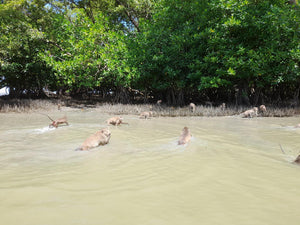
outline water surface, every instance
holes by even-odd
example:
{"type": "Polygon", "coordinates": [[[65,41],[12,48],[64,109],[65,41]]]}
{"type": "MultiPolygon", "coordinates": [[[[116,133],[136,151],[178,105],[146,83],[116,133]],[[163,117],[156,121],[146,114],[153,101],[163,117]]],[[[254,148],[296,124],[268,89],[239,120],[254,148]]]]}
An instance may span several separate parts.
{"type": "Polygon", "coordinates": [[[0,206],[1,224],[12,225],[100,225],[170,225],[226,224],[252,225],[281,224],[297,225],[300,220],[300,166],[291,163],[300,152],[300,130],[292,127],[300,122],[300,118],[261,118],[245,119],[233,117],[220,117],[216,118],[200,117],[168,118],[164,117],[142,120],[134,115],[123,116],[128,125],[117,127],[109,126],[112,133],[110,144],[87,151],[74,151],[89,135],[107,126],[104,121],[113,115],[104,115],[92,110],[51,113],[51,117],[57,118],[66,114],[71,125],[52,129],[48,129],[49,119],[43,115],[35,113],[27,114],[0,114],[0,206]],[[183,126],[188,126],[193,134],[191,142],[184,146],[178,146],[177,142],[183,126]],[[280,150],[280,143],[285,153],[280,150]]]}

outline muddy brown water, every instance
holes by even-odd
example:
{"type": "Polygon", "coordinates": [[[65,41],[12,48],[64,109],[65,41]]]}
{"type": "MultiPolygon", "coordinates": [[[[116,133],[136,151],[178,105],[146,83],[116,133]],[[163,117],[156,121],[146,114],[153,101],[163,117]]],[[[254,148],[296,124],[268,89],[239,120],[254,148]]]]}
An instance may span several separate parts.
{"type": "MultiPolygon", "coordinates": [[[[280,118],[261,118],[245,119],[233,117],[195,117],[173,118],[161,117],[143,121],[134,115],[123,116],[128,125],[117,127],[110,126],[112,134],[110,144],[87,151],[74,151],[89,135],[101,128],[106,127],[105,120],[112,116],[90,110],[88,111],[70,111],[65,113],[68,117],[70,125],[52,129],[48,128],[49,121],[47,117],[36,113],[26,114],[0,114],[0,206],[1,224],[12,225],[147,225],[183,225],[214,224],[265,225],[300,224],[300,166],[291,163],[300,152],[300,130],[292,127],[300,122],[300,117],[280,118]],[[191,142],[184,146],[178,146],[177,141],[183,126],[188,126],[193,136],[191,142]],[[281,152],[279,143],[286,153],[281,152]]],[[[54,119],[64,114],[60,112],[51,114],[54,119]]]]}

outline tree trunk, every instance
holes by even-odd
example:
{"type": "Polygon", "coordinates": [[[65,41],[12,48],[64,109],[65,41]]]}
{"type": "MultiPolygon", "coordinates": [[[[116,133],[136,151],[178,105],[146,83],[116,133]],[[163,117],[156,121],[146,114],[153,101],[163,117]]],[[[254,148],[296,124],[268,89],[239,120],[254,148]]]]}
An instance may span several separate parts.
{"type": "Polygon", "coordinates": [[[184,95],[183,90],[176,91],[172,88],[167,91],[167,103],[168,105],[179,106],[183,106],[184,104],[184,95]]]}
{"type": "Polygon", "coordinates": [[[293,99],[294,105],[295,107],[299,105],[299,97],[300,85],[296,90],[294,94],[293,99]]]}
{"type": "Polygon", "coordinates": [[[254,95],[253,101],[253,105],[257,105],[260,99],[261,93],[261,88],[257,88],[254,95]]]}
{"type": "Polygon", "coordinates": [[[131,103],[130,102],[130,98],[128,90],[123,87],[118,87],[120,88],[117,88],[116,94],[114,100],[114,102],[125,104],[131,103]]]}
{"type": "Polygon", "coordinates": [[[236,88],[236,105],[245,105],[249,106],[250,104],[250,102],[248,92],[248,87],[247,83],[244,82],[240,84],[238,88],[236,88]]]}

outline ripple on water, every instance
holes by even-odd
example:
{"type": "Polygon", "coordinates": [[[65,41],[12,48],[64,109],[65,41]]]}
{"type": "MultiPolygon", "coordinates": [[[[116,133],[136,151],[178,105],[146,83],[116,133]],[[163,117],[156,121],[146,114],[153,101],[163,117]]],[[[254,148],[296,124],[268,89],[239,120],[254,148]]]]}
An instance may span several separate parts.
{"type": "Polygon", "coordinates": [[[47,127],[36,129],[35,128],[32,132],[37,134],[41,134],[51,131],[55,130],[57,128],[47,126],[47,127]]]}
{"type": "Polygon", "coordinates": [[[72,126],[51,130],[39,124],[20,130],[16,126],[11,128],[11,133],[1,133],[0,172],[2,202],[4,206],[1,210],[6,217],[5,224],[16,224],[20,221],[12,223],[10,219],[19,215],[40,215],[40,223],[34,218],[24,217],[28,224],[47,224],[50,220],[53,224],[76,224],[75,220],[82,215],[86,218],[92,218],[85,224],[94,224],[106,218],[107,224],[149,224],[150,219],[164,218],[162,224],[232,224],[238,221],[242,224],[279,224],[284,221],[288,224],[295,224],[299,219],[298,207],[300,193],[298,176],[300,168],[290,163],[288,156],[295,154],[300,143],[298,133],[276,128],[278,123],[276,119],[245,120],[229,118],[154,118],[150,120],[139,120],[131,116],[123,118],[129,125],[116,127],[110,126],[112,136],[109,144],[87,151],[74,151],[86,138],[100,128],[106,126],[104,118],[95,113],[90,113],[85,117],[79,112],[72,114],[72,126]],[[193,136],[188,145],[178,146],[177,141],[184,126],[188,126],[193,136]],[[50,219],[57,214],[57,209],[65,212],[57,223],[50,219]],[[281,155],[277,141],[281,143],[288,155],[281,155]],[[117,223],[109,223],[113,217],[117,223]],[[136,215],[143,219],[137,222],[136,215]]]}

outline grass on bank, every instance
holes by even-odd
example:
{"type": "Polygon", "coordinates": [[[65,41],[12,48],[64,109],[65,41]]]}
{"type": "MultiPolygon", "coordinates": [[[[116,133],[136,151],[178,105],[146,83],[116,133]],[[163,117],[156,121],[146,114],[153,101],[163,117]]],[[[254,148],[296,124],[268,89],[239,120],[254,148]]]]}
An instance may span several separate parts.
{"type": "MultiPolygon", "coordinates": [[[[47,100],[15,99],[7,100],[0,99],[0,113],[16,112],[17,113],[27,113],[39,111],[50,111],[80,109],[87,109],[92,108],[102,113],[106,113],[114,115],[138,115],[142,112],[147,111],[153,111],[155,116],[179,117],[192,116],[204,116],[209,117],[238,115],[244,111],[252,107],[241,106],[237,107],[234,106],[228,107],[224,110],[219,107],[204,106],[200,105],[196,106],[195,112],[191,112],[188,106],[184,107],[174,107],[160,106],[148,104],[119,104],[87,102],[71,100],[64,101],[55,99],[47,100]]],[[[259,112],[259,116],[270,117],[285,117],[300,115],[300,108],[292,108],[282,107],[282,108],[267,106],[267,112],[263,114],[259,112]]]]}

